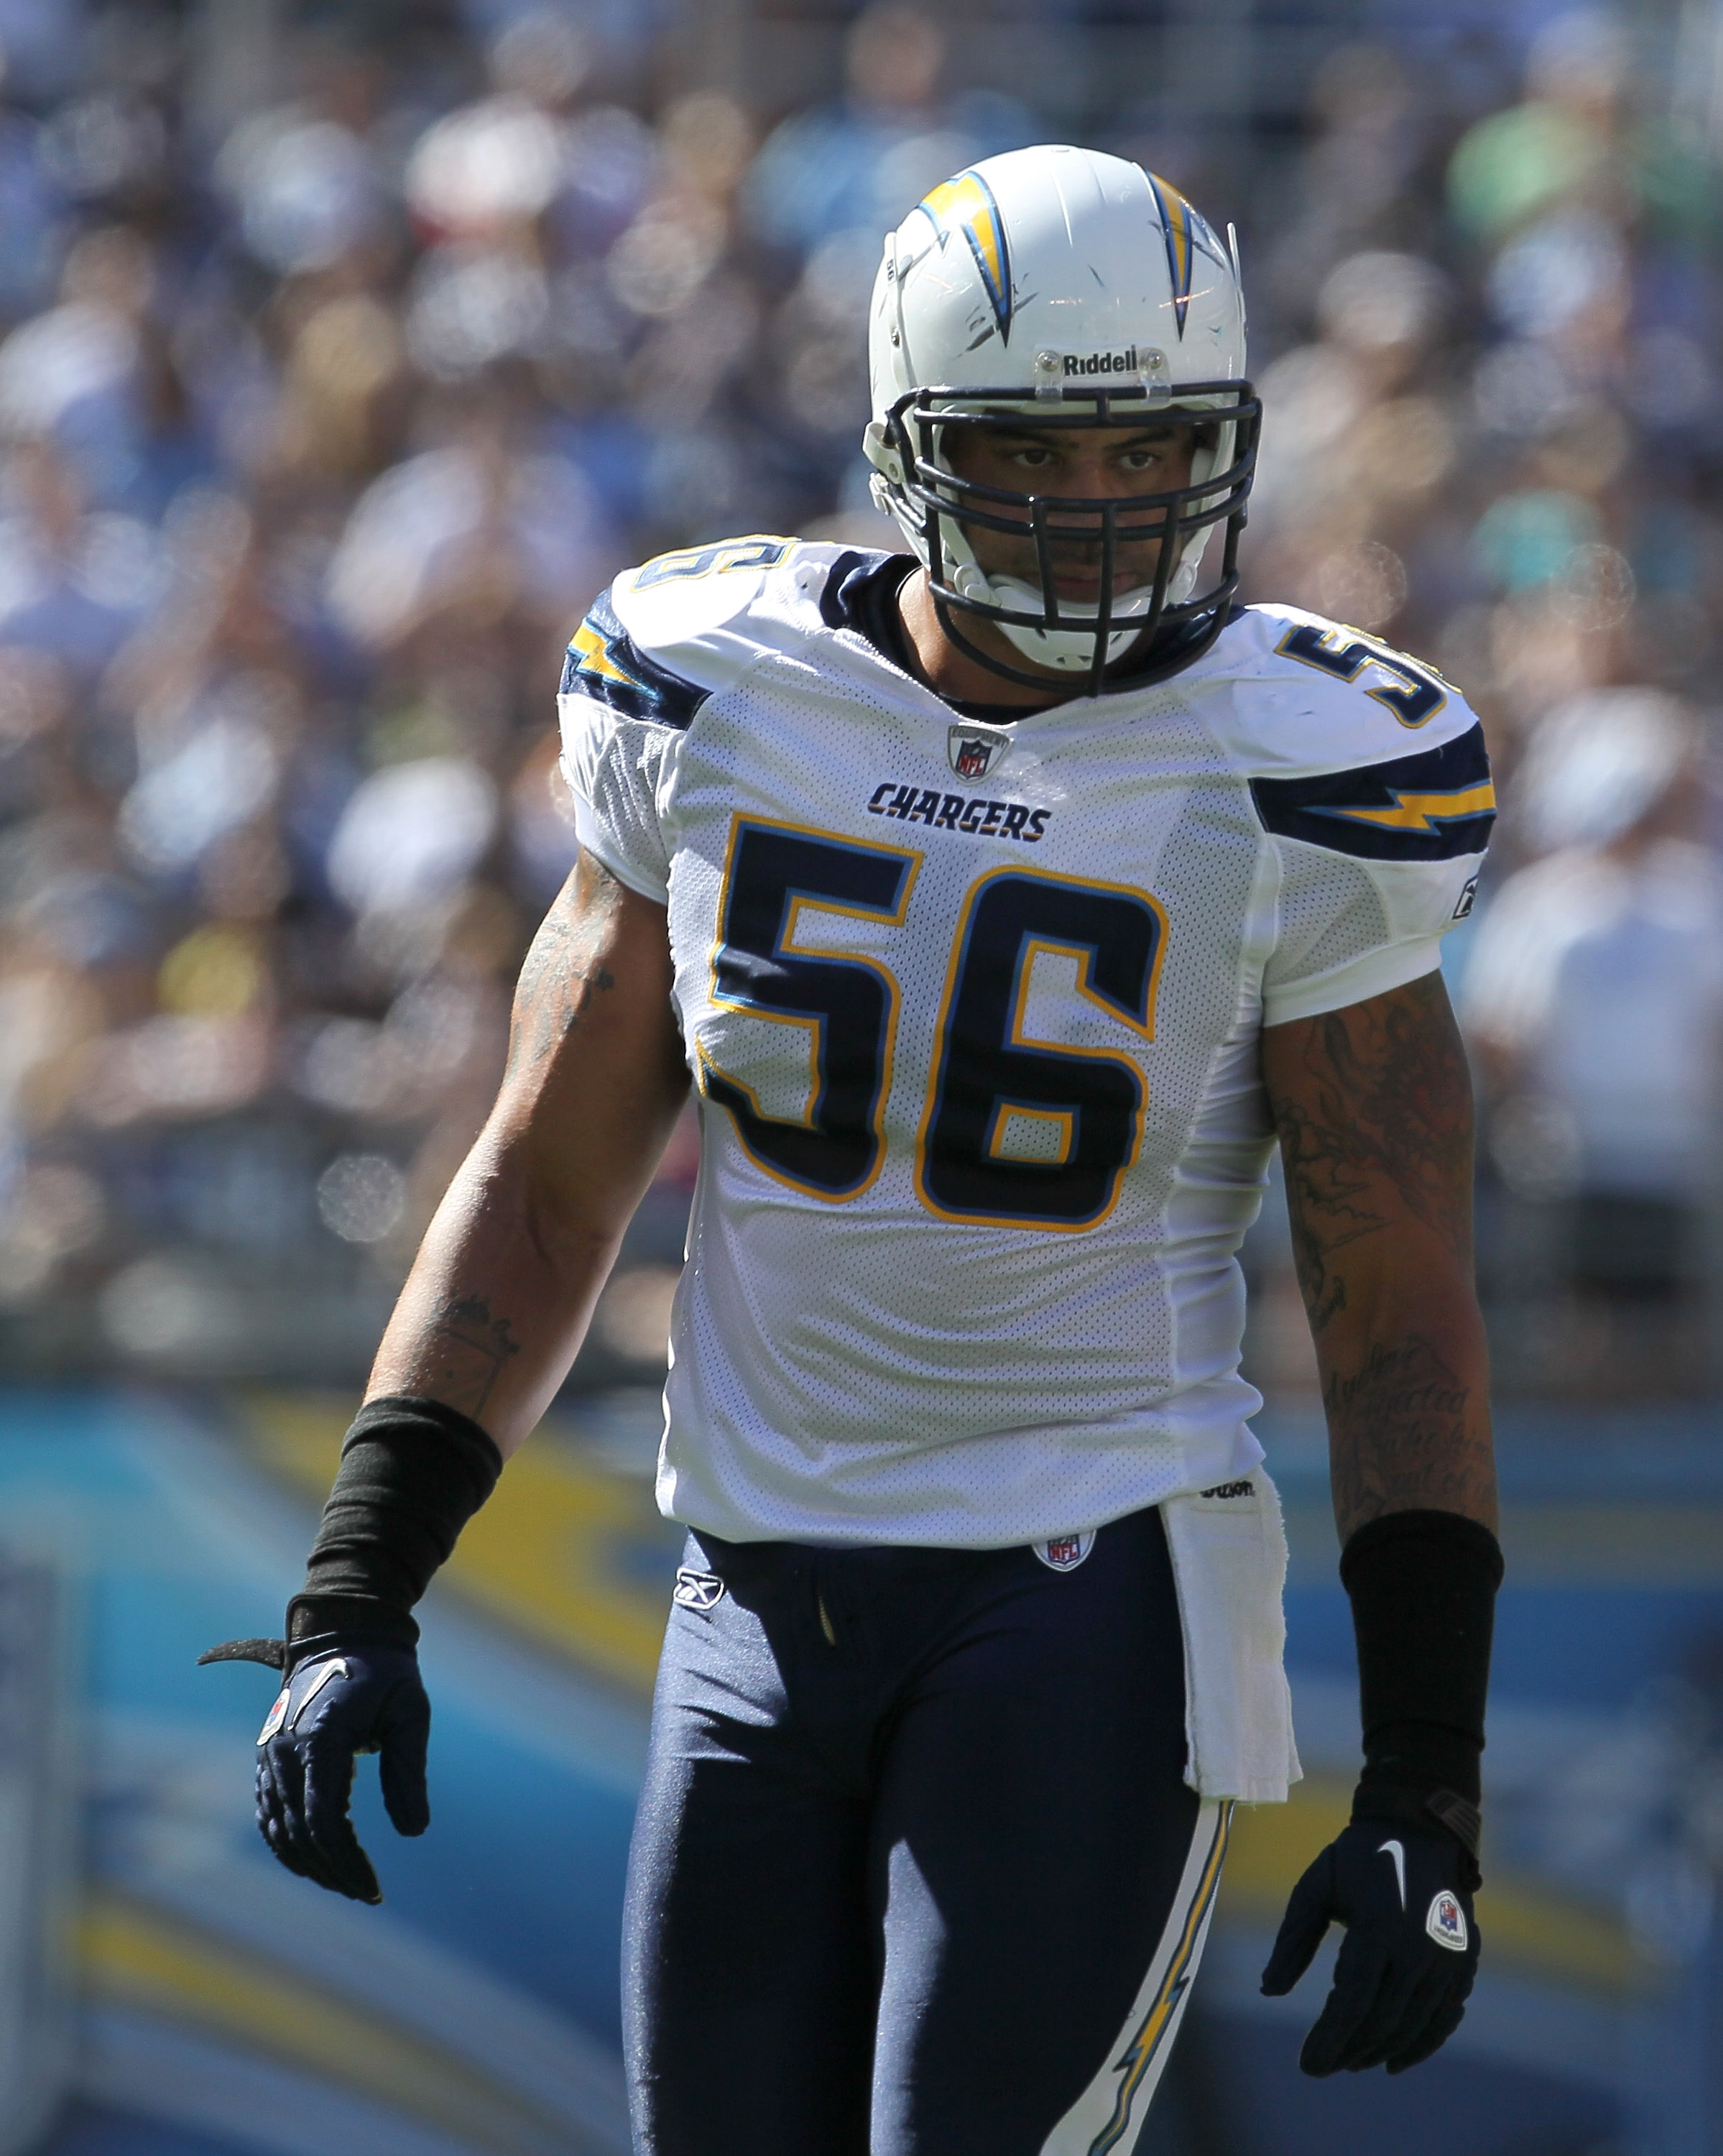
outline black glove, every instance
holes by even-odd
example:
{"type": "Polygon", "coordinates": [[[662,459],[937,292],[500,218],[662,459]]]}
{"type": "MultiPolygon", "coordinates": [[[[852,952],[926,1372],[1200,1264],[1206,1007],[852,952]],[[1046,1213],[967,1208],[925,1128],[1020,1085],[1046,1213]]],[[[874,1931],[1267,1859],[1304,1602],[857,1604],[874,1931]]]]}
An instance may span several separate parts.
{"type": "Polygon", "coordinates": [[[1290,1990],[1306,1970],[1331,1922],[1346,1927],[1329,1997],[1300,2053],[1302,2071],[1315,2077],[1386,2064],[1390,2073],[1401,2072],[1435,2052],[1459,2025],[1475,1974],[1480,1943],[1472,1908],[1476,1862],[1453,1835],[1392,1819],[1356,1819],[1315,1861],[1296,1885],[1261,1982],[1264,1994],[1279,1997],[1290,1990]]]}
{"type": "Polygon", "coordinates": [[[328,1635],[286,1649],[279,1640],[235,1640],[199,1658],[201,1662],[248,1659],[279,1668],[291,1657],[285,1680],[259,1734],[256,1779],[257,1820],[268,1845],[288,1870],[351,1898],[374,1904],[382,1900],[376,1874],[352,1828],[348,1812],[356,1756],[378,1752],[382,1794],[391,1822],[403,1836],[421,1835],[430,1824],[425,1771],[431,1711],[412,1647],[328,1635]]]}
{"type": "Polygon", "coordinates": [[[284,1686],[258,1738],[257,1820],[268,1845],[288,1870],[356,1900],[381,1902],[378,1881],[347,1817],[356,1756],[380,1753],[382,1790],[391,1821],[403,1835],[421,1835],[430,1823],[425,1777],[430,1711],[416,1661],[418,1628],[411,1614],[466,1521],[493,1489],[502,1460],[489,1434],[462,1413],[432,1399],[392,1394],[367,1402],[343,1440],[341,1464],[308,1563],[305,1589],[289,1604],[285,1640],[235,1640],[199,1657],[200,1663],[250,1660],[284,1672],[284,1686]]]}

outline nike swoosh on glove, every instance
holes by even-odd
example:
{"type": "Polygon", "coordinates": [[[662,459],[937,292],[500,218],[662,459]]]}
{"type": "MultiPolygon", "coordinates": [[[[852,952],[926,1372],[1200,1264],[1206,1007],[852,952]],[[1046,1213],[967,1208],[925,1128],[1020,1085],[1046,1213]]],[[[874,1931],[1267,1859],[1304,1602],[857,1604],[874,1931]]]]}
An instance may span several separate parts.
{"type": "Polygon", "coordinates": [[[1356,1820],[1317,1857],[1296,1885],[1262,1979],[1263,1994],[1279,1997],[1302,1977],[1332,1922],[1346,1927],[1330,1994],[1300,2052],[1300,2068],[1315,2077],[1386,2064],[1390,2073],[1403,2071],[1433,2054],[1458,2027],[1475,1977],[1480,1940],[1472,1909],[1473,1861],[1454,1837],[1385,1820],[1356,1820]]]}
{"type": "MultiPolygon", "coordinates": [[[[285,1868],[335,1892],[374,1905],[383,1899],[375,1871],[353,1829],[348,1810],[356,1756],[377,1752],[385,1807],[397,1831],[409,1838],[423,1834],[430,1821],[425,1774],[431,1711],[413,1650],[372,1642],[335,1640],[300,1660],[300,1647],[258,1738],[257,1818],[264,1839],[285,1868]]],[[[280,1643],[245,1640],[199,1659],[254,1659],[279,1666],[280,1643]]]]}

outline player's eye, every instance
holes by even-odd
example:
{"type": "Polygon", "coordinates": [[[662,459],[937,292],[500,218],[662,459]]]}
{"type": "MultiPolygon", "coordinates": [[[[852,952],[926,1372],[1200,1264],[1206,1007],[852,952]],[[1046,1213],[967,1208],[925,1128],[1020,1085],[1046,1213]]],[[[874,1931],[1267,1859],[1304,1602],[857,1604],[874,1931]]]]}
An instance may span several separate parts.
{"type": "Polygon", "coordinates": [[[1044,470],[1054,462],[1054,452],[1044,444],[1024,444],[1008,452],[1009,461],[1026,470],[1044,470]]]}

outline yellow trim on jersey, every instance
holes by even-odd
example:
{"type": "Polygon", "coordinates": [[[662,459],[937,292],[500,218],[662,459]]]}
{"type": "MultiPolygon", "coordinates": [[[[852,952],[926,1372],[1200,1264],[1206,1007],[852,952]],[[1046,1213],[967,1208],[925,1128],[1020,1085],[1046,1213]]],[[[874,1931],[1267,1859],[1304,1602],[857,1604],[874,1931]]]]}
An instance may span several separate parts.
{"type": "Polygon", "coordinates": [[[1391,711],[1403,726],[1419,731],[1445,708],[1449,695],[1458,692],[1433,666],[1386,644],[1365,632],[1344,625],[1326,627],[1307,621],[1292,624],[1275,644],[1275,654],[1287,656],[1334,680],[1352,684],[1367,667],[1372,665],[1392,677],[1396,688],[1414,694],[1428,685],[1436,687],[1439,701],[1418,719],[1408,721],[1395,702],[1393,689],[1367,689],[1362,693],[1391,711]],[[1342,659],[1348,648],[1361,647],[1363,654],[1342,673],[1326,669],[1288,648],[1294,638],[1314,630],[1318,642],[1336,659],[1342,659]]]}
{"type": "MultiPolygon", "coordinates": [[[[1140,1022],[1093,989],[1090,980],[1094,953],[1091,947],[1044,937],[1026,937],[1019,957],[1013,989],[1012,1016],[1008,1037],[1009,1045],[1033,1049],[1054,1049],[1059,1053],[1111,1055],[1114,1051],[1086,1050],[1042,1041],[1025,1034],[1022,1029],[1035,958],[1044,954],[1070,956],[1078,961],[1078,993],[1148,1041],[1154,1039],[1154,1015],[1160,972],[1166,947],[1167,921],[1164,907],[1150,895],[1129,886],[1095,883],[1075,878],[1048,876],[1045,880],[1064,882],[1142,901],[1156,913],[1160,927],[1145,996],[1145,1018],[1140,1022]]],[[[994,873],[1024,873],[1011,870],[994,873]]]]}
{"type": "Polygon", "coordinates": [[[1186,1916],[1179,1940],[1152,2003],[1120,2061],[1126,2072],[1116,2095],[1112,2118],[1090,2146],[1090,2156],[1105,2156],[1119,2145],[1129,2127],[1131,2109],[1141,2085],[1185,1996],[1193,1959],[1219,1880],[1229,1835],[1233,1801],[1222,1801],[1213,1843],[1186,1916]]]}
{"type": "MultiPolygon", "coordinates": [[[[772,830],[803,836],[844,849],[870,852],[909,864],[897,906],[892,912],[802,894],[793,895],[777,948],[785,956],[826,958],[868,969],[884,984],[886,995],[885,1034],[879,1088],[870,1128],[876,1144],[874,1168],[865,1179],[853,1189],[836,1193],[797,1179],[754,1151],[734,1116],[730,1120],[749,1163],[785,1187],[829,1204],[848,1204],[866,1194],[883,1171],[886,1155],[884,1122],[894,1075],[895,1040],[901,997],[898,980],[882,963],[847,949],[795,944],[802,907],[891,927],[902,926],[925,854],[871,842],[782,819],[733,813],[715,914],[720,932],[713,941],[708,963],[708,1001],[713,1007],[770,1022],[808,1028],[809,1086],[807,1106],[793,1127],[816,1131],[815,1110],[822,1091],[818,1060],[824,1021],[821,1015],[772,1011],[722,994],[717,985],[716,968],[736,845],[744,828],[772,830]]],[[[753,1087],[722,1069],[696,1036],[695,1051],[700,1092],[710,1099],[705,1080],[709,1071],[747,1096],[759,1121],[789,1124],[792,1119],[766,1113],[753,1087]]]]}
{"type": "Polygon", "coordinates": [[[1119,1051],[1036,1040],[1023,1034],[1023,1019],[1035,956],[1043,952],[1074,953],[1079,959],[1078,993],[1109,1017],[1152,1041],[1156,1004],[1169,932],[1167,911],[1158,899],[1134,886],[1022,868],[1013,863],[992,869],[977,879],[965,893],[934,1029],[935,1050],[916,1144],[914,1180],[917,1197],[934,1217],[957,1224],[1020,1229],[1059,1234],[1085,1234],[1104,1224],[1118,1204],[1126,1176],[1141,1158],[1150,1103],[1147,1075],[1132,1056],[1119,1051]],[[931,1125],[942,1082],[947,1050],[946,1029],[951,1004],[967,952],[972,916],[987,885],[1003,876],[1028,877],[1034,880],[1131,899],[1150,907],[1160,926],[1144,996],[1144,1019],[1140,1022],[1094,991],[1089,982],[1093,955],[1087,947],[1044,937],[1027,937],[1019,957],[1008,1033],[1008,1045],[1051,1054],[1110,1062],[1124,1066],[1139,1085],[1140,1097],[1131,1148],[1114,1174],[1112,1195],[1101,1212],[1082,1222],[1062,1222],[1044,1218],[953,1212],[941,1205],[926,1187],[926,1169],[931,1125]]]}
{"type": "Polygon", "coordinates": [[[772,567],[798,542],[779,535],[752,534],[700,547],[675,550],[651,558],[619,580],[615,588],[644,592],[667,582],[691,581],[738,569],[772,567]]]}
{"type": "Polygon", "coordinates": [[[1075,1140],[1076,1117],[1074,1110],[1050,1109],[1044,1106],[1001,1097],[996,1104],[984,1150],[988,1159],[1038,1165],[1063,1166],[1069,1162],[1075,1140]],[[1007,1152],[1003,1147],[1008,1126],[1013,1117],[1030,1123],[1050,1123],[1059,1127],[1059,1151],[1053,1156],[1007,1152]]]}
{"type": "Polygon", "coordinates": [[[1473,787],[1442,793],[1412,793],[1393,790],[1396,806],[1387,808],[1347,808],[1331,809],[1324,812],[1349,820],[1387,828],[1428,834],[1443,822],[1462,820],[1495,812],[1497,803],[1493,783],[1487,782],[1473,787]]]}

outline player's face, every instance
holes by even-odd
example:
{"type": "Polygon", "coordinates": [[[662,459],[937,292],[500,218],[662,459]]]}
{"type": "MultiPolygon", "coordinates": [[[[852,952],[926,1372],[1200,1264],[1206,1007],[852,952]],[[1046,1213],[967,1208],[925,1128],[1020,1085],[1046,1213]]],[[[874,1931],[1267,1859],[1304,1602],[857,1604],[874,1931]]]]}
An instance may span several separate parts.
{"type": "MultiPolygon", "coordinates": [[[[1190,483],[1194,440],[1191,426],[1093,429],[1014,429],[992,425],[947,430],[945,459],[957,476],[981,485],[1053,501],[1120,501],[1177,490],[1190,483]]],[[[1049,517],[1049,547],[1058,598],[1083,605],[1098,605],[1102,595],[1101,517],[1093,510],[1054,511],[1049,517]]],[[[1038,588],[1043,579],[1037,550],[1025,516],[1023,537],[966,523],[965,531],[982,569],[1038,588]]],[[[1115,594],[1153,584],[1162,542],[1154,536],[1123,541],[1117,547],[1113,584],[1115,594]]],[[[1013,512],[1003,505],[989,504],[990,511],[1008,518],[1013,512]]]]}

